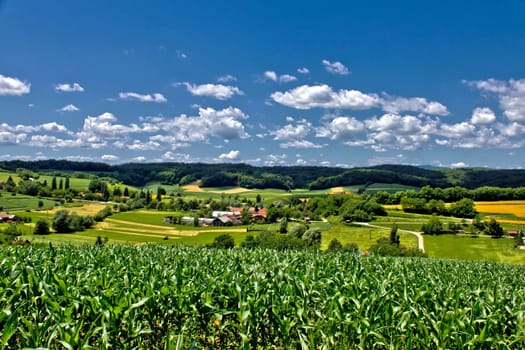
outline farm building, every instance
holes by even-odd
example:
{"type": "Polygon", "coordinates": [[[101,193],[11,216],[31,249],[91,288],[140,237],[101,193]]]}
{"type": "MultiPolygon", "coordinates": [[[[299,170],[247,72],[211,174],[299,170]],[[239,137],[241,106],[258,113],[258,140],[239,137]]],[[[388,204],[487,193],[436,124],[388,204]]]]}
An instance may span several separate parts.
{"type": "Polygon", "coordinates": [[[12,223],[17,221],[18,219],[16,216],[16,215],[5,213],[0,213],[0,223],[12,223]]]}

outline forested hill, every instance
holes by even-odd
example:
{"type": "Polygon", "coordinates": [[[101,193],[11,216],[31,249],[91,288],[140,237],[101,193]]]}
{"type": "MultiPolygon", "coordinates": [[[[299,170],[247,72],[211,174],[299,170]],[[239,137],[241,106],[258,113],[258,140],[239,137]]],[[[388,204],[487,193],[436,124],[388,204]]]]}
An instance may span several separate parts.
{"type": "Polygon", "coordinates": [[[514,187],[525,186],[525,170],[513,169],[503,169],[472,168],[450,169],[443,168],[431,169],[405,165],[383,165],[371,167],[346,168],[299,166],[257,167],[245,164],[161,163],[133,163],[117,165],[89,162],[75,162],[63,160],[24,161],[17,160],[13,161],[0,161],[0,168],[12,171],[22,168],[34,171],[85,172],[103,176],[111,176],[127,184],[140,187],[153,182],[160,182],[164,184],[187,184],[200,180],[203,187],[240,186],[250,188],[277,188],[288,189],[299,188],[322,189],[341,186],[361,185],[375,183],[392,183],[420,187],[426,185],[441,187],[459,186],[472,189],[483,186],[514,187]]]}

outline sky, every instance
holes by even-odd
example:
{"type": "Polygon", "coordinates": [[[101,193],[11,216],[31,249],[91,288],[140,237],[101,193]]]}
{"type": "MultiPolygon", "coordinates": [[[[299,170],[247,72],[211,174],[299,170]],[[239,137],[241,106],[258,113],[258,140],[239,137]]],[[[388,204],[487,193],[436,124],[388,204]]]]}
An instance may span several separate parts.
{"type": "Polygon", "coordinates": [[[0,0],[0,160],[64,159],[115,164],[133,162],[168,162],[245,163],[257,166],[298,165],[350,167],[384,164],[407,164],[419,166],[525,168],[525,0],[482,1],[182,1],[96,0],[84,1],[0,0]]]}

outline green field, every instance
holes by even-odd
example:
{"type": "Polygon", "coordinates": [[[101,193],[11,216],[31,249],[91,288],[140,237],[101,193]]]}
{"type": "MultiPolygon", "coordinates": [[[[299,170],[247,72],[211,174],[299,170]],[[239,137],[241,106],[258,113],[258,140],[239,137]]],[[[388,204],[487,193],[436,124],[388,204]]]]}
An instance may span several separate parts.
{"type": "Polygon", "coordinates": [[[54,201],[44,198],[40,199],[36,197],[18,194],[14,194],[9,192],[4,191],[0,191],[0,207],[2,207],[1,211],[9,212],[12,211],[21,211],[33,209],[37,209],[38,207],[39,200],[43,201],[43,205],[42,209],[52,209],[58,203],[54,201]]]}
{"type": "Polygon", "coordinates": [[[225,250],[155,245],[62,246],[34,245],[25,247],[4,247],[0,249],[0,298],[2,305],[0,336],[3,348],[14,349],[28,348],[71,349],[91,348],[162,349],[446,349],[521,349],[525,347],[525,306],[524,266],[414,258],[385,258],[344,254],[321,253],[313,251],[225,250]]]}

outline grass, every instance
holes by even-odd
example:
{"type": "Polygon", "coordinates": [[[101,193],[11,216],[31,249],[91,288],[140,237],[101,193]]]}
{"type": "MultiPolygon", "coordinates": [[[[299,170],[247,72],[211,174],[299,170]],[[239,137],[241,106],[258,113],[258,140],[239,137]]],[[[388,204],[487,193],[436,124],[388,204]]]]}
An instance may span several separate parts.
{"type": "MultiPolygon", "coordinates": [[[[384,229],[364,227],[358,227],[345,224],[334,224],[330,230],[322,233],[321,249],[326,249],[330,241],[334,238],[340,241],[343,245],[349,243],[355,243],[359,246],[360,250],[367,250],[376,243],[379,238],[388,238],[390,234],[390,229],[384,229]]],[[[399,233],[401,244],[407,247],[417,248],[417,239],[414,235],[407,233],[401,232],[399,233]]]]}
{"type": "Polygon", "coordinates": [[[482,236],[475,238],[469,236],[451,235],[441,235],[439,236],[424,236],[425,249],[430,257],[451,259],[474,260],[478,260],[521,264],[525,264],[525,251],[514,248],[514,240],[506,238],[495,239],[488,237],[482,236]]]}
{"type": "Polygon", "coordinates": [[[15,194],[5,191],[0,191],[0,205],[3,209],[1,211],[7,212],[10,211],[22,211],[26,210],[37,209],[39,200],[43,201],[43,209],[49,209],[53,208],[56,204],[56,202],[52,200],[30,196],[19,194],[15,194]]]}

